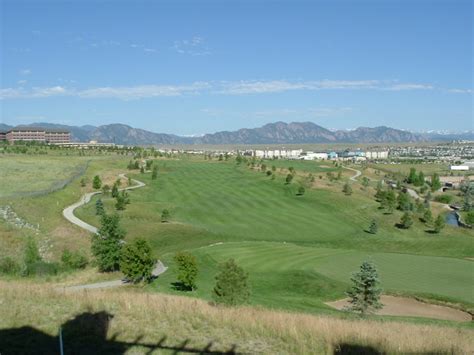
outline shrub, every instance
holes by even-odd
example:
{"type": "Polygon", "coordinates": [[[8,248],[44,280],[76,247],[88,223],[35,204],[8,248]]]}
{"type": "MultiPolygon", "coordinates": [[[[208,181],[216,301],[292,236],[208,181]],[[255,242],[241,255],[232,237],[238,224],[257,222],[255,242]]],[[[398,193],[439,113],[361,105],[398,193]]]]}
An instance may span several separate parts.
{"type": "Polygon", "coordinates": [[[10,275],[14,275],[19,273],[20,269],[20,265],[12,258],[10,257],[7,257],[0,259],[0,274],[10,275]]]}
{"type": "Polygon", "coordinates": [[[301,196],[304,195],[305,191],[305,188],[302,186],[301,185],[298,189],[298,191],[297,195],[301,196]]]}
{"type": "Polygon", "coordinates": [[[96,189],[100,189],[102,185],[102,182],[99,176],[97,174],[95,177],[94,175],[93,182],[93,188],[96,189]]]}
{"type": "Polygon", "coordinates": [[[467,213],[466,216],[465,220],[467,224],[472,224],[470,225],[474,224],[474,211],[471,211],[467,213]]]}
{"type": "Polygon", "coordinates": [[[77,269],[83,269],[87,266],[88,262],[87,257],[82,254],[79,252],[70,251],[66,249],[67,250],[64,250],[62,255],[61,260],[65,268],[70,269],[76,270],[77,269]]]}
{"type": "Polygon", "coordinates": [[[45,276],[56,275],[58,272],[59,268],[57,264],[55,263],[50,263],[43,261],[40,261],[27,265],[28,273],[29,276],[35,275],[38,276],[45,276]]]}
{"type": "Polygon", "coordinates": [[[453,197],[450,195],[443,194],[445,195],[441,195],[435,196],[434,200],[441,203],[448,204],[452,202],[453,197]]]}
{"type": "Polygon", "coordinates": [[[170,217],[170,212],[166,209],[165,208],[162,212],[161,217],[161,222],[164,223],[169,221],[170,217]]]}

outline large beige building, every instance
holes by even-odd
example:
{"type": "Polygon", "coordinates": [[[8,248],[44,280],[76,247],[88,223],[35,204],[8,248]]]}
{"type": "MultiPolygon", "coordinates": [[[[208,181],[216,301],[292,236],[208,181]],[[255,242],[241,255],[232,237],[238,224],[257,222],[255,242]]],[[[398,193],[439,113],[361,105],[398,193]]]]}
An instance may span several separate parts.
{"type": "Polygon", "coordinates": [[[51,129],[47,129],[39,127],[16,127],[11,129],[4,133],[0,133],[0,139],[6,140],[11,143],[19,141],[32,141],[55,144],[60,143],[66,143],[70,142],[70,132],[65,130],[51,129]]]}

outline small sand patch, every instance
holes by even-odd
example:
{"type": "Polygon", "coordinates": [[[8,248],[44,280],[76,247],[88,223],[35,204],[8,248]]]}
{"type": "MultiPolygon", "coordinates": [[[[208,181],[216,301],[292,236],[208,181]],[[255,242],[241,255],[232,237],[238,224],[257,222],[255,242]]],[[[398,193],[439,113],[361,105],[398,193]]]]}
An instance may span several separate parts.
{"type": "MultiPolygon", "coordinates": [[[[419,317],[439,319],[465,322],[472,321],[472,316],[468,313],[450,307],[424,303],[412,298],[383,295],[381,297],[381,301],[384,307],[375,313],[379,315],[406,316],[413,317],[419,317]]],[[[329,306],[340,310],[349,305],[347,297],[346,299],[325,303],[329,306]]]]}

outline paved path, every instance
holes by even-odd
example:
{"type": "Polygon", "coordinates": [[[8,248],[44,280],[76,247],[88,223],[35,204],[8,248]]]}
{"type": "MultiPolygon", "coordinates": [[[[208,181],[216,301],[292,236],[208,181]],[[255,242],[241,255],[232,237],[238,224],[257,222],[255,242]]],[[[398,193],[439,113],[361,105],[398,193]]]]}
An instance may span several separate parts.
{"type": "Polygon", "coordinates": [[[343,166],[343,168],[356,172],[354,173],[356,174],[351,177],[350,176],[350,180],[355,181],[357,181],[357,178],[363,173],[360,171],[349,167],[343,166]]]}
{"type": "MultiPolygon", "coordinates": [[[[74,210],[79,207],[89,202],[94,195],[101,194],[100,190],[95,192],[87,193],[81,197],[79,201],[74,204],[67,207],[63,210],[63,216],[72,223],[92,233],[97,233],[98,229],[95,227],[85,222],[74,215],[74,210]]],[[[112,281],[102,282],[93,284],[70,286],[65,288],[66,290],[75,291],[87,289],[93,289],[115,287],[125,285],[128,283],[123,280],[114,280],[112,281]]],[[[152,272],[152,276],[157,277],[166,271],[167,267],[159,260],[152,272]]],[[[119,189],[119,191],[137,189],[146,186],[146,184],[138,180],[132,179],[134,185],[119,189]]],[[[119,178],[126,178],[125,174],[119,174],[119,178]]]]}

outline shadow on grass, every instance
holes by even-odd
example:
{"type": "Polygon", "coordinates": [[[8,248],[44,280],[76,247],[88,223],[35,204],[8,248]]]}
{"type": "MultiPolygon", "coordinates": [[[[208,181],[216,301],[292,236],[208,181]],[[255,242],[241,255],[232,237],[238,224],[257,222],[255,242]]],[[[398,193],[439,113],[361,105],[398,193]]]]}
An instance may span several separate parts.
{"type": "Polygon", "coordinates": [[[192,288],[186,286],[184,283],[180,282],[172,282],[171,285],[172,289],[179,291],[190,292],[192,291],[192,288]]]}
{"type": "Polygon", "coordinates": [[[384,353],[370,346],[366,346],[351,344],[343,343],[335,346],[333,350],[334,354],[349,355],[379,355],[384,354],[384,353]]]}
{"type": "MultiPolygon", "coordinates": [[[[74,319],[68,321],[62,325],[62,339],[65,354],[124,354],[133,347],[138,347],[144,349],[143,353],[148,354],[158,350],[165,350],[176,354],[180,353],[211,354],[219,355],[228,354],[238,354],[235,344],[228,351],[220,351],[212,350],[213,343],[209,342],[205,347],[201,348],[189,346],[189,339],[177,344],[168,343],[165,335],[155,343],[142,342],[143,335],[129,342],[117,340],[118,332],[107,338],[109,328],[113,315],[106,312],[88,313],[78,314],[74,319]]],[[[20,327],[22,328],[0,329],[0,354],[60,354],[60,341],[59,336],[52,336],[32,327],[20,327]]]]}

